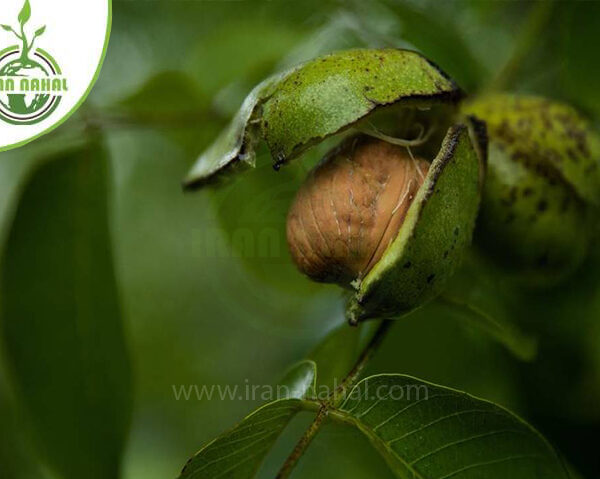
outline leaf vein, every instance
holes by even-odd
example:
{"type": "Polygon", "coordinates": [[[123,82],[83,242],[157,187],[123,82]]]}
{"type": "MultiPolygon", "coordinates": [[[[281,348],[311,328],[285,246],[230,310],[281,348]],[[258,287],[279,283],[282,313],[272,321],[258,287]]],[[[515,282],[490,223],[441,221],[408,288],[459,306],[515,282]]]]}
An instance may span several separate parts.
{"type": "Polygon", "coordinates": [[[244,463],[254,459],[262,454],[270,448],[270,446],[268,446],[261,449],[255,454],[249,456],[245,459],[232,466],[232,467],[225,470],[221,473],[216,476],[215,476],[211,479],[217,479],[224,476],[244,463]]]}
{"type": "MultiPolygon", "coordinates": [[[[204,464],[199,468],[191,473],[190,478],[209,467],[219,462],[234,456],[247,449],[277,433],[279,431],[272,431],[271,433],[264,437],[258,439],[243,447],[236,450],[229,454],[219,457],[212,461],[208,462],[204,464]]],[[[264,448],[259,451],[265,450],[264,448]]]]}
{"type": "Polygon", "coordinates": [[[288,413],[284,413],[286,414],[282,414],[270,417],[261,421],[253,422],[237,429],[236,432],[237,432],[250,428],[252,428],[258,425],[267,423],[274,420],[279,419],[290,416],[292,414],[288,413]]]}
{"type": "Polygon", "coordinates": [[[406,438],[429,427],[445,420],[457,417],[468,414],[481,413],[485,413],[499,415],[506,415],[501,411],[494,411],[487,409],[473,409],[467,410],[460,411],[450,414],[443,416],[432,421],[398,437],[387,442],[391,444],[406,438]]]}
{"type": "Polygon", "coordinates": [[[501,430],[497,430],[491,431],[484,433],[475,435],[465,438],[449,443],[430,451],[414,460],[409,464],[413,465],[437,453],[454,446],[466,443],[473,440],[496,435],[503,434],[513,433],[518,434],[525,434],[525,432],[520,430],[512,429],[503,429],[501,430]]]}
{"type": "Polygon", "coordinates": [[[392,420],[398,417],[404,412],[409,409],[427,400],[438,398],[456,396],[453,394],[439,394],[441,395],[436,395],[429,397],[424,398],[412,403],[405,407],[401,409],[373,428],[374,432],[378,429],[388,423],[392,420]]]}
{"type": "MultiPolygon", "coordinates": [[[[263,429],[257,433],[248,435],[244,437],[237,439],[229,440],[218,443],[214,443],[211,447],[212,450],[216,450],[241,442],[257,437],[265,435],[272,434],[274,430],[267,429],[263,429]]],[[[227,438],[222,438],[225,439],[227,438]]]]}
{"type": "Polygon", "coordinates": [[[537,454],[528,454],[526,455],[516,455],[510,456],[503,458],[490,461],[482,462],[469,465],[445,475],[438,478],[439,479],[447,479],[465,471],[480,467],[497,464],[513,460],[528,459],[538,459],[543,457],[537,454]]]}

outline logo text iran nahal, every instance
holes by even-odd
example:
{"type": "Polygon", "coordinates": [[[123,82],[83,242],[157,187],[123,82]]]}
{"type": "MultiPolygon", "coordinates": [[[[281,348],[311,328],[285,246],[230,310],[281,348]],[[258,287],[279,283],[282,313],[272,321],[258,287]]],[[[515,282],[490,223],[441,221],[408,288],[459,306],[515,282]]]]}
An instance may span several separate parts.
{"type": "Polygon", "coordinates": [[[0,24],[1,29],[14,34],[19,43],[7,47],[0,51],[0,120],[15,125],[30,125],[38,123],[49,117],[57,108],[64,94],[68,89],[68,83],[58,64],[51,54],[38,46],[39,40],[46,30],[46,25],[42,26],[31,32],[26,26],[31,16],[30,0],[26,0],[17,18],[18,24],[17,29],[7,24],[0,24]]]}

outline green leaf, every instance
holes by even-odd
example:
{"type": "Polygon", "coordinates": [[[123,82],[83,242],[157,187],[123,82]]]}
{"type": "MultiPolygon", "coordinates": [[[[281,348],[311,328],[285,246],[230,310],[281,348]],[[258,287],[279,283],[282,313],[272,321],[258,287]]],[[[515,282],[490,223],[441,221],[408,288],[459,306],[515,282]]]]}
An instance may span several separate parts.
{"type": "Polygon", "coordinates": [[[484,332],[502,344],[518,358],[524,361],[530,361],[534,359],[537,353],[537,340],[524,334],[513,325],[506,321],[501,321],[479,308],[461,300],[447,295],[441,295],[436,302],[443,307],[443,310],[457,317],[459,321],[465,325],[484,332]]]}
{"type": "Polygon", "coordinates": [[[141,119],[151,117],[155,119],[171,119],[176,116],[183,121],[193,121],[193,115],[200,116],[208,106],[208,101],[199,90],[195,81],[188,75],[182,72],[174,70],[161,72],[149,78],[137,91],[120,101],[117,105],[118,109],[137,116],[141,119]]]}
{"type": "Polygon", "coordinates": [[[9,31],[9,32],[13,31],[12,27],[8,25],[3,24],[1,25],[0,26],[0,27],[4,29],[5,31],[9,31]]]}
{"type": "Polygon", "coordinates": [[[180,478],[209,479],[225,478],[230,479],[245,479],[254,477],[265,457],[281,433],[291,420],[303,407],[302,398],[314,390],[316,375],[316,364],[312,361],[301,361],[287,372],[281,385],[285,386],[290,395],[283,399],[279,399],[263,406],[252,413],[232,429],[205,446],[188,462],[181,473],[180,478]]]}
{"type": "MultiPolygon", "coordinates": [[[[561,22],[559,52],[562,64],[559,70],[560,84],[568,95],[568,99],[582,108],[589,109],[595,114],[596,120],[600,119],[600,94],[597,84],[597,80],[600,76],[600,63],[596,61],[591,61],[595,53],[594,45],[596,38],[596,33],[600,27],[600,4],[596,2],[557,2],[555,5],[561,22]]],[[[556,79],[553,83],[559,83],[556,79]]]]}
{"type": "Polygon", "coordinates": [[[42,35],[46,31],[46,27],[45,25],[39,28],[39,29],[35,31],[35,36],[38,37],[42,35]]]}
{"type": "Polygon", "coordinates": [[[278,385],[285,388],[286,398],[302,399],[307,396],[314,395],[316,387],[317,371],[317,365],[313,360],[305,359],[290,367],[278,385]]]}
{"type": "Polygon", "coordinates": [[[0,429],[0,461],[3,477],[14,479],[36,478],[43,479],[47,477],[42,471],[42,466],[39,461],[32,452],[27,436],[23,430],[21,419],[18,413],[18,409],[8,390],[4,375],[0,371],[0,423],[3,425],[0,429]]]}
{"type": "Polygon", "coordinates": [[[456,390],[436,385],[404,375],[385,374],[367,378],[357,384],[339,410],[330,413],[331,418],[354,426],[364,434],[387,462],[396,476],[402,479],[498,478],[527,479],[542,477],[546,479],[568,478],[568,474],[557,453],[541,435],[525,422],[504,408],[456,390]]]}
{"type": "Polygon", "coordinates": [[[522,331],[510,310],[510,306],[513,299],[511,293],[511,283],[501,279],[492,265],[479,255],[470,250],[462,264],[440,297],[429,306],[433,310],[432,314],[449,316],[471,330],[480,331],[503,345],[520,360],[531,361],[537,356],[538,339],[522,331]]]}
{"type": "Polygon", "coordinates": [[[43,459],[57,475],[65,479],[118,477],[122,452],[129,425],[131,406],[131,382],[129,361],[121,321],[121,313],[111,253],[107,201],[108,176],[107,155],[100,141],[92,141],[41,161],[24,184],[8,234],[2,257],[0,316],[7,363],[13,385],[43,459]]]}
{"type": "Polygon", "coordinates": [[[235,427],[201,449],[184,467],[179,478],[210,479],[226,478],[231,479],[246,479],[254,477],[265,457],[281,433],[291,420],[301,409],[301,401],[297,399],[285,399],[272,402],[260,408],[248,416],[235,427]]]}
{"type": "MultiPolygon", "coordinates": [[[[497,478],[521,478],[542,477],[546,479],[569,478],[565,467],[555,450],[536,430],[512,413],[497,405],[462,392],[403,375],[383,374],[364,379],[351,390],[339,409],[330,409],[328,417],[335,423],[350,425],[361,431],[386,461],[395,475],[402,479],[497,478]]],[[[311,400],[280,399],[256,410],[235,427],[206,446],[188,462],[179,478],[218,478],[249,479],[255,476],[263,460],[285,427],[298,411],[316,411],[320,404],[311,400]]],[[[305,363],[296,372],[311,370],[313,366],[305,363]]]]}
{"type": "Polygon", "coordinates": [[[26,24],[30,18],[31,16],[31,7],[29,1],[30,0],[25,0],[25,2],[18,16],[18,20],[21,25],[22,26],[26,24]]]}
{"type": "Polygon", "coordinates": [[[281,70],[275,67],[281,58],[288,53],[303,38],[304,30],[300,25],[293,25],[289,23],[269,21],[263,14],[253,15],[238,14],[207,29],[205,35],[196,35],[195,43],[186,55],[189,62],[189,71],[211,97],[216,96],[220,101],[225,89],[230,89],[234,83],[245,89],[240,96],[234,95],[237,99],[233,112],[237,110],[246,93],[254,86],[274,72],[281,70]],[[224,57],[232,61],[223,62],[224,57]]]}
{"type": "Polygon", "coordinates": [[[223,124],[225,119],[220,117],[214,110],[209,99],[200,89],[196,81],[189,75],[177,70],[168,70],[156,74],[150,77],[136,90],[112,106],[109,111],[117,122],[140,124],[160,131],[186,150],[186,155],[193,157],[207,145],[207,139],[214,137],[213,126],[218,132],[219,125],[223,124]]]}

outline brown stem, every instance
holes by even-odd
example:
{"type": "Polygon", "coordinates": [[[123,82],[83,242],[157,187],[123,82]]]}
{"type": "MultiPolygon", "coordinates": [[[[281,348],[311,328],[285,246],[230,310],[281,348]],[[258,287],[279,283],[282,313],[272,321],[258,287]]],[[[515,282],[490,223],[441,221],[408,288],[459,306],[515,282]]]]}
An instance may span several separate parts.
{"type": "Polygon", "coordinates": [[[319,410],[316,417],[300,439],[278,473],[275,479],[284,479],[288,478],[301,457],[316,435],[328,414],[328,408],[326,404],[323,404],[319,410]]]}
{"type": "Polygon", "coordinates": [[[325,402],[323,402],[315,418],[298,442],[278,473],[275,479],[287,479],[306,450],[320,429],[330,410],[335,408],[348,391],[352,388],[359,378],[366,365],[376,352],[386,336],[392,324],[392,320],[383,320],[369,342],[360,355],[353,367],[336,390],[331,393],[325,402]]]}
{"type": "Polygon", "coordinates": [[[355,384],[369,361],[376,352],[386,336],[393,322],[392,320],[383,320],[373,336],[359,357],[351,370],[338,387],[328,398],[328,403],[332,406],[336,406],[345,395],[355,384]]]}

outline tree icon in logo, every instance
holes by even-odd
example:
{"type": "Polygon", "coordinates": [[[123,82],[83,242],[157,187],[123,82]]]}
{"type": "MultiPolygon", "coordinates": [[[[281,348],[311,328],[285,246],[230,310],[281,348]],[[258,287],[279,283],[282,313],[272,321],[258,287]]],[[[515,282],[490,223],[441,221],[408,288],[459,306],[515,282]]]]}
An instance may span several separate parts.
{"type": "Polygon", "coordinates": [[[32,35],[28,35],[25,28],[31,17],[31,6],[29,0],[26,0],[17,18],[19,26],[16,30],[12,26],[5,24],[0,24],[2,29],[13,34],[19,41],[21,45],[14,45],[0,51],[0,118],[9,123],[29,125],[41,122],[46,118],[56,109],[66,88],[66,80],[60,77],[61,71],[56,62],[48,53],[40,48],[33,49],[36,41],[47,30],[45,25],[35,30],[32,35]]]}
{"type": "Polygon", "coordinates": [[[37,29],[30,43],[24,31],[24,27],[31,17],[31,9],[29,0],[26,0],[22,9],[18,16],[18,21],[20,25],[20,34],[15,31],[10,25],[1,25],[4,30],[11,32],[22,42],[21,52],[21,56],[19,60],[21,68],[34,67],[37,63],[29,58],[29,54],[37,37],[41,36],[45,32],[46,26],[37,29]]]}

